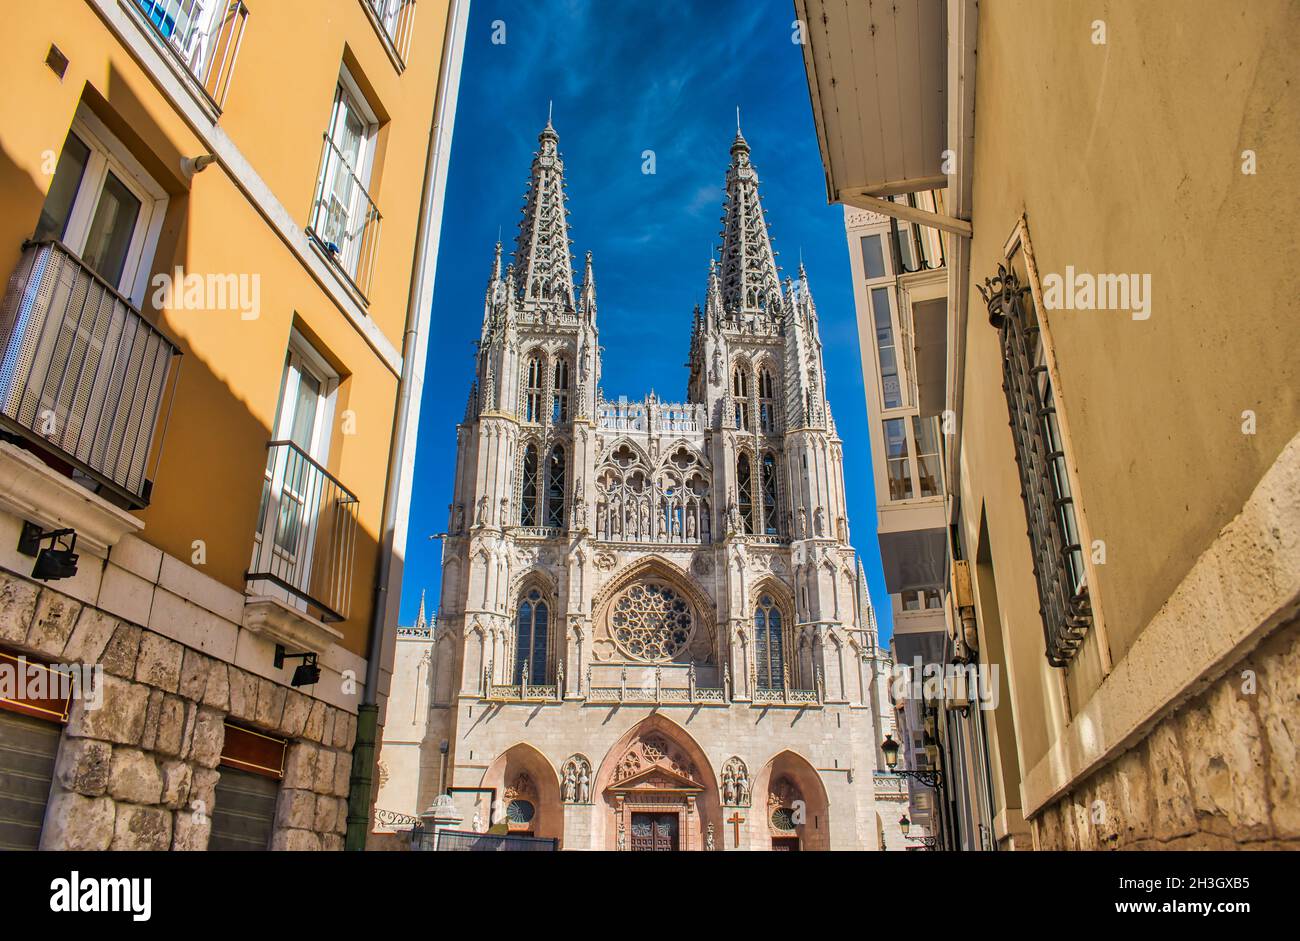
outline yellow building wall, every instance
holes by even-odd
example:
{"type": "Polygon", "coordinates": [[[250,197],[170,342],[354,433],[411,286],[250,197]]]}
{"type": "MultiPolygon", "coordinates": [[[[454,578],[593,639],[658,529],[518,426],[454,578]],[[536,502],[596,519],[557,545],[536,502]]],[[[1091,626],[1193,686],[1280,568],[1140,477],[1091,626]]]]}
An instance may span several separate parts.
{"type": "Polygon", "coordinates": [[[1080,491],[1076,494],[1092,538],[1105,541],[1106,564],[1094,566],[1091,593],[1113,662],[1119,662],[1201,553],[1235,514],[1300,425],[1300,320],[1294,312],[1300,277],[1290,258],[1300,234],[1293,182],[1300,174],[1300,101],[1295,92],[1295,50],[1300,39],[1300,5],[1279,0],[1227,5],[1211,0],[1123,3],[1082,0],[988,0],[980,5],[975,128],[974,215],[961,455],[963,534],[970,558],[977,552],[981,506],[986,514],[1022,767],[1032,769],[1103,678],[1102,631],[1093,630],[1075,665],[1065,672],[1047,666],[1001,374],[998,344],[975,286],[994,273],[1021,214],[1025,213],[1039,271],[1151,274],[1151,318],[1136,321],[1125,311],[1046,311],[1059,371],[1058,400],[1080,491]],[[1242,173],[1244,149],[1257,155],[1257,174],[1242,173]],[[1241,433],[1245,410],[1256,415],[1256,434],[1241,433]],[[1105,22],[1106,44],[1092,42],[1097,19],[1105,22]]]}
{"type": "MultiPolygon", "coordinates": [[[[250,558],[271,429],[274,423],[291,325],[297,323],[341,374],[328,469],[361,501],[350,619],[340,626],[346,650],[366,655],[397,377],[259,212],[224,167],[217,163],[186,181],[179,160],[207,150],[156,85],[85,0],[35,5],[9,20],[0,63],[0,274],[7,278],[37,222],[56,158],[83,98],[171,195],[151,272],[260,273],[260,317],[243,321],[237,311],[155,311],[150,289],[142,311],[181,346],[180,377],[150,506],[137,514],[146,522],[143,539],[184,561],[191,560],[195,539],[206,543],[205,574],[242,593],[250,558]],[[69,59],[62,81],[43,63],[52,41],[69,59]],[[342,433],[343,413],[355,414],[355,434],[342,433]]],[[[409,67],[399,76],[357,0],[249,2],[250,12],[229,95],[219,121],[300,228],[308,222],[330,107],[345,47],[368,94],[374,94],[382,125],[373,196],[385,218],[368,313],[400,354],[447,4],[419,3],[409,67]]]]}

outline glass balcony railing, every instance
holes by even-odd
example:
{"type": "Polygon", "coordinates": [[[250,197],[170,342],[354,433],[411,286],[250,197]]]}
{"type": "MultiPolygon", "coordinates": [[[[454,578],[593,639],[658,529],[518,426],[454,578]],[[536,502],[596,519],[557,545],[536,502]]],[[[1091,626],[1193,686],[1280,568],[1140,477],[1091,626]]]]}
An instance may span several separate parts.
{"type": "Polygon", "coordinates": [[[156,470],[167,421],[158,422],[174,393],[180,351],[124,297],[57,240],[27,242],[0,304],[0,425],[69,465],[73,475],[95,490],[109,490],[134,509],[148,505],[151,490],[150,469],[156,470]]]}

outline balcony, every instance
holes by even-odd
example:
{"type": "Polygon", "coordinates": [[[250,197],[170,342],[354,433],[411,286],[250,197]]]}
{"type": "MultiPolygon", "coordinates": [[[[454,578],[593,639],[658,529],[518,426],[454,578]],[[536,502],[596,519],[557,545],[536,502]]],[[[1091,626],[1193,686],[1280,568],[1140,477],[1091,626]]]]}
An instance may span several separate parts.
{"type": "Polygon", "coordinates": [[[180,351],[125,298],[57,240],[27,242],[0,306],[0,425],[65,465],[74,479],[97,492],[108,492],[129,509],[147,506],[167,420],[159,433],[159,418],[174,393],[180,351]]]}
{"type": "Polygon", "coordinates": [[[382,217],[363,183],[348,160],[326,133],[325,135],[321,170],[312,207],[308,235],[325,256],[342,272],[364,301],[368,295],[378,250],[382,217]]]}
{"type": "Polygon", "coordinates": [[[392,54],[399,65],[404,66],[408,58],[416,0],[361,0],[371,14],[392,54]]]}
{"type": "Polygon", "coordinates": [[[211,103],[218,111],[223,108],[240,48],[248,12],[243,0],[134,0],[130,3],[148,24],[175,61],[191,75],[211,103]]]}
{"type": "Polygon", "coordinates": [[[246,577],[251,594],[280,601],[282,607],[316,615],[323,622],[345,621],[349,616],[353,567],[359,508],[359,499],[292,441],[271,441],[251,565],[246,577]]]}

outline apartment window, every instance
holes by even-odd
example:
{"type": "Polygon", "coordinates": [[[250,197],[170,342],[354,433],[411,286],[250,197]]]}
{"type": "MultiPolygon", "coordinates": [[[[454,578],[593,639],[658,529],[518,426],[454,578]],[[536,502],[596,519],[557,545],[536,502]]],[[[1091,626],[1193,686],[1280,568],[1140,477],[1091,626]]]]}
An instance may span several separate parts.
{"type": "Polygon", "coordinates": [[[883,408],[897,408],[903,405],[896,353],[895,334],[892,317],[892,308],[888,288],[881,287],[871,289],[871,301],[874,320],[882,386],[883,408]]]}
{"type": "Polygon", "coordinates": [[[906,418],[884,419],[884,436],[887,474],[890,500],[902,500],[911,499],[914,494],[908,445],[906,418]]]}
{"type": "Polygon", "coordinates": [[[83,263],[138,306],[142,303],[167,200],[165,192],[89,110],[81,108],[77,113],[61,153],[32,240],[56,239],[64,243],[83,263]]]}
{"type": "MultiPolygon", "coordinates": [[[[286,357],[279,405],[268,456],[249,579],[259,594],[272,595],[305,610],[309,602],[326,609],[325,620],[339,620],[348,601],[345,578],[331,566],[344,561],[343,543],[355,521],[356,498],[325,470],[330,452],[335,399],[339,378],[329,364],[297,331],[293,331],[286,357]]],[[[350,566],[350,550],[345,555],[350,566]]]]}
{"type": "Polygon", "coordinates": [[[242,0],[134,0],[135,5],[156,34],[163,40],[169,51],[189,72],[218,109],[223,106],[240,46],[248,10],[242,0]]]}
{"type": "Polygon", "coordinates": [[[914,611],[943,609],[942,595],[938,589],[906,590],[900,593],[901,606],[904,611],[914,611]]]}
{"type": "Polygon", "coordinates": [[[937,431],[938,419],[913,416],[911,420],[915,447],[919,495],[923,497],[939,496],[941,490],[941,464],[939,450],[939,440],[937,431]]]}
{"type": "Polygon", "coordinates": [[[324,149],[311,225],[312,234],[327,254],[354,282],[363,292],[367,289],[378,241],[379,213],[369,193],[378,121],[352,77],[344,69],[339,78],[324,143],[324,149]]]}
{"type": "Polygon", "coordinates": [[[1091,624],[1092,616],[1074,500],[1069,481],[1056,410],[1054,385],[1047,364],[1038,311],[1028,284],[1022,253],[1017,247],[1008,265],[999,265],[997,274],[979,288],[988,306],[991,324],[998,330],[1003,358],[1004,382],[1034,564],[1049,663],[1057,667],[1068,666],[1091,624]]]}
{"type": "Polygon", "coordinates": [[[861,236],[860,245],[866,280],[871,280],[886,277],[886,270],[881,235],[861,236]]]}

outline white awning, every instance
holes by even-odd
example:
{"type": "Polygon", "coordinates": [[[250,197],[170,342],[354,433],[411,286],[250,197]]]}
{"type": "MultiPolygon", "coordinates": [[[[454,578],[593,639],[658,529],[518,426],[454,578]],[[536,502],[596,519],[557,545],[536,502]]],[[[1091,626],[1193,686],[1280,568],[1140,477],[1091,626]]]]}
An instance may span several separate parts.
{"type": "Polygon", "coordinates": [[[848,202],[845,197],[866,196],[880,197],[947,186],[947,177],[943,171],[943,153],[947,146],[947,64],[945,0],[795,0],[796,14],[807,27],[803,52],[830,202],[848,202]]]}

